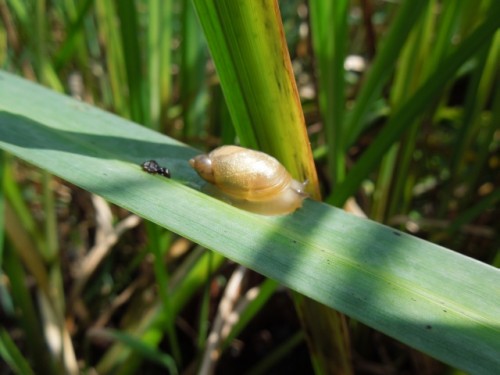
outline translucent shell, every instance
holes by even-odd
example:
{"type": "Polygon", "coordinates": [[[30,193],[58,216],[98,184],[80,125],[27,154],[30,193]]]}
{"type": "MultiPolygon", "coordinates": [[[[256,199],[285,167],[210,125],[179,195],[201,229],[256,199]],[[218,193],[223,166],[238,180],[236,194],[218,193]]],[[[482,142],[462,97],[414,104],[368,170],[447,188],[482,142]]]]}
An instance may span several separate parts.
{"type": "Polygon", "coordinates": [[[294,180],[283,166],[274,158],[264,153],[236,146],[223,146],[214,150],[207,155],[199,155],[189,161],[191,165],[203,179],[212,184],[216,189],[208,189],[211,194],[240,208],[265,215],[280,215],[290,213],[302,206],[302,201],[308,196],[304,191],[305,184],[294,180]]]}

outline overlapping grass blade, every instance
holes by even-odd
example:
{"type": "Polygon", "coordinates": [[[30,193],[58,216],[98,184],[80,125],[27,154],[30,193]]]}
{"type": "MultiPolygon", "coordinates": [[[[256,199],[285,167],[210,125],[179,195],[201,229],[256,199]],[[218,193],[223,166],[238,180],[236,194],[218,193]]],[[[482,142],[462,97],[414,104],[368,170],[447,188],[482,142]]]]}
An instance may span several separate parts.
{"type": "Polygon", "coordinates": [[[493,35],[500,26],[500,21],[496,15],[500,10],[500,1],[492,7],[491,12],[481,25],[476,28],[455,50],[444,59],[440,65],[425,81],[412,97],[401,106],[390,118],[388,122],[375,140],[356,163],[343,183],[339,185],[334,195],[328,197],[328,201],[335,205],[342,205],[348,197],[355,193],[363,180],[370,173],[393,143],[398,140],[407,128],[408,124],[428,107],[464,63],[485,45],[490,42],[493,35]]]}

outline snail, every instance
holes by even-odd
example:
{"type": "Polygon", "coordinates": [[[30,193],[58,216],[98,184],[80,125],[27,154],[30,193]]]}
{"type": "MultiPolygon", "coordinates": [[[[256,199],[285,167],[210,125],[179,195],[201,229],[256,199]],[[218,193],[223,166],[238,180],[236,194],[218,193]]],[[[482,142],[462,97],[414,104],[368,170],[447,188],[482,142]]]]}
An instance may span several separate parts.
{"type": "Polygon", "coordinates": [[[303,200],[309,195],[303,191],[307,182],[302,183],[293,179],[287,170],[274,158],[264,153],[236,146],[222,146],[207,154],[199,155],[189,160],[190,165],[204,180],[210,183],[206,189],[210,194],[235,206],[249,211],[266,215],[281,215],[290,213],[301,207],[303,200]]]}

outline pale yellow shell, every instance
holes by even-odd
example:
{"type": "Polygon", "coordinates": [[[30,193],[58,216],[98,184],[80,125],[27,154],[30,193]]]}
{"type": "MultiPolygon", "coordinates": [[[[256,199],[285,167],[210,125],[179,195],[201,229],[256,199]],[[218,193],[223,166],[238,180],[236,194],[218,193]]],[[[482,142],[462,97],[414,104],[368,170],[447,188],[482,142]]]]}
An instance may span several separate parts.
{"type": "Polygon", "coordinates": [[[207,155],[200,155],[190,160],[190,164],[202,178],[217,188],[210,193],[238,207],[250,211],[270,215],[278,215],[290,213],[302,206],[302,200],[308,196],[304,191],[304,184],[293,179],[285,168],[274,158],[264,153],[236,146],[223,146],[214,150],[207,155]]]}

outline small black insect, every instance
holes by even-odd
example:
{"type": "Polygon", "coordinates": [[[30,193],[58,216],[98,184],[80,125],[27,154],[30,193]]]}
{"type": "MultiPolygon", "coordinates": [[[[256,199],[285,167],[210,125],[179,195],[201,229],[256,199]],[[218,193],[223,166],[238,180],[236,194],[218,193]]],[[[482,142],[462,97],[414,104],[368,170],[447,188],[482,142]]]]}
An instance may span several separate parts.
{"type": "Polygon", "coordinates": [[[143,170],[151,174],[158,174],[168,178],[172,177],[168,168],[162,167],[154,160],[150,160],[141,164],[143,170]]]}

